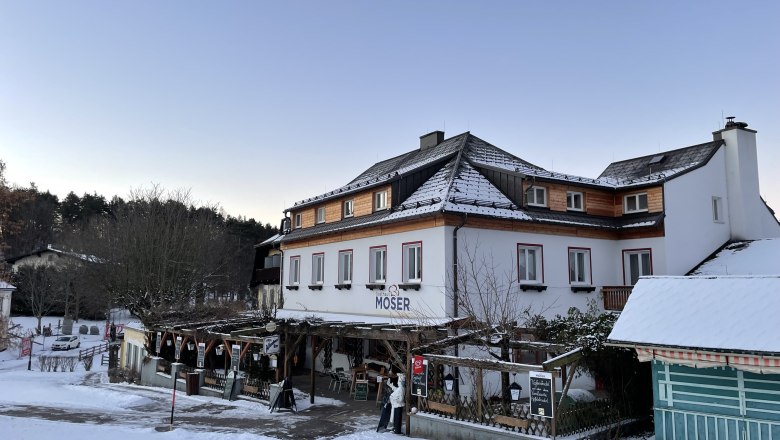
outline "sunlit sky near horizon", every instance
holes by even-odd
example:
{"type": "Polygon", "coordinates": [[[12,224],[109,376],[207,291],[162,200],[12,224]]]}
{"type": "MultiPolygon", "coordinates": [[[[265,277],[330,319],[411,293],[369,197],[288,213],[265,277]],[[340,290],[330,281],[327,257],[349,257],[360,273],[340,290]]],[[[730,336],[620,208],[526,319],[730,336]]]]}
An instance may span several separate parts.
{"type": "Polygon", "coordinates": [[[8,180],[24,186],[31,182],[64,198],[69,191],[126,197],[131,189],[156,183],[170,189],[187,188],[198,201],[220,204],[227,212],[277,224],[284,210],[295,202],[342,186],[375,162],[418,148],[420,135],[439,129],[451,136],[466,131],[546,169],[595,178],[610,162],[705,142],[723,125],[722,116],[735,116],[757,131],[762,195],[775,210],[780,210],[780,2],[498,1],[344,1],[278,2],[134,1],[0,1],[0,159],[6,162],[8,180]]]}

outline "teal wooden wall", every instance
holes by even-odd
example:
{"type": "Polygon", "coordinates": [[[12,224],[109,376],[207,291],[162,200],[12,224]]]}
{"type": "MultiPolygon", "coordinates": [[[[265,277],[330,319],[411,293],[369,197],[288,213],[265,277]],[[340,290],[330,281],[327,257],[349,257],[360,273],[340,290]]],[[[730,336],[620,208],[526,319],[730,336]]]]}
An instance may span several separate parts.
{"type": "Polygon", "coordinates": [[[780,440],[780,374],[757,374],[735,370],[729,367],[711,368],[694,368],[654,361],[652,368],[656,440],[700,439],[709,440],[780,440]]]}

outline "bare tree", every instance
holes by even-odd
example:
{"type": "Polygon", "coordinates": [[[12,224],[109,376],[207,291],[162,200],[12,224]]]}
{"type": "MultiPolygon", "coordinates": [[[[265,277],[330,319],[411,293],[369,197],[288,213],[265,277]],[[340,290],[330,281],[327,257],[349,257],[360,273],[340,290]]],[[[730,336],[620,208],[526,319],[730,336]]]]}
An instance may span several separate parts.
{"type": "Polygon", "coordinates": [[[14,274],[14,283],[17,289],[13,296],[37,318],[37,332],[42,332],[42,317],[47,315],[55,309],[61,302],[63,293],[61,272],[58,268],[44,264],[39,265],[25,265],[18,268],[14,274]]]}
{"type": "MultiPolygon", "coordinates": [[[[156,323],[172,310],[188,308],[192,304],[202,303],[207,295],[230,289],[230,261],[236,250],[227,237],[221,212],[214,207],[195,208],[188,191],[176,191],[168,192],[157,186],[132,192],[128,201],[113,212],[113,217],[96,217],[88,228],[89,232],[81,244],[95,262],[91,267],[98,272],[114,304],[127,307],[146,324],[156,323]]],[[[248,276],[243,283],[248,284],[248,276]]]]}

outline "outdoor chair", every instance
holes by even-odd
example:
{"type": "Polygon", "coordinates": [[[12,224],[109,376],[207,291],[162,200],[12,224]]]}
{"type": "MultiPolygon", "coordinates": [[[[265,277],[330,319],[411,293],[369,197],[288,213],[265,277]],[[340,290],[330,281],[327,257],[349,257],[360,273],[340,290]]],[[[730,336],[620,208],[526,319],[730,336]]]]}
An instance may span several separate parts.
{"type": "Polygon", "coordinates": [[[350,375],[342,370],[336,372],[336,383],[333,387],[338,386],[338,391],[339,393],[345,384],[348,388],[351,384],[352,379],[350,375]]]}

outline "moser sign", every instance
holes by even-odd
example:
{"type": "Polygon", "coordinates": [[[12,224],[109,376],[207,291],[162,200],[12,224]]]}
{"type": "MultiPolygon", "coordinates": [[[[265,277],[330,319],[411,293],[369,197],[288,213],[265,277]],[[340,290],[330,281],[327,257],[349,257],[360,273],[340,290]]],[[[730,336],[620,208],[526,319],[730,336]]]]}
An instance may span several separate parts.
{"type": "Polygon", "coordinates": [[[410,311],[411,298],[400,296],[397,285],[393,285],[388,288],[388,293],[383,292],[378,295],[375,300],[375,309],[398,311],[410,311]]]}

